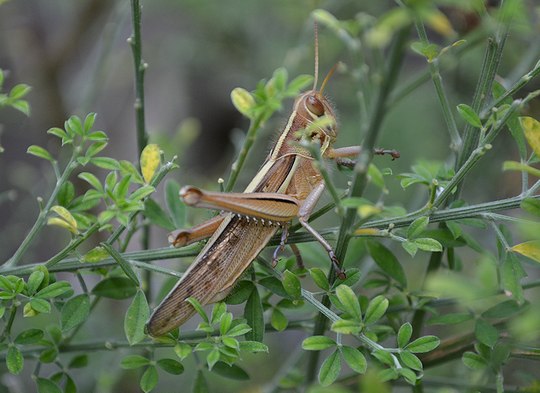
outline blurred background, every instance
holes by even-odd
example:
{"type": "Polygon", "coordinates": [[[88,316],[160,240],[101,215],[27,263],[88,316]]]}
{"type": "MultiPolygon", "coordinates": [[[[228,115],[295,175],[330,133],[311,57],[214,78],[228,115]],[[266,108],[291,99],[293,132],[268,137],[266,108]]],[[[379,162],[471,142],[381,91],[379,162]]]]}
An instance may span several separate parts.
{"type": "MultiPolygon", "coordinates": [[[[216,190],[218,177],[226,178],[248,124],[230,103],[230,91],[238,85],[252,91],[259,80],[269,78],[277,67],[285,66],[291,78],[301,74],[312,74],[314,66],[313,21],[309,14],[316,8],[325,8],[339,19],[356,19],[372,23],[396,5],[394,1],[343,0],[335,1],[282,0],[270,1],[143,0],[142,32],[144,60],[148,63],[145,79],[146,126],[152,142],[159,143],[168,159],[178,154],[180,169],[171,175],[182,184],[192,183],[216,190]]],[[[45,133],[51,127],[62,127],[64,121],[73,114],[83,117],[89,112],[97,112],[96,128],[106,131],[111,141],[104,155],[137,163],[134,104],[134,78],[132,54],[127,41],[132,32],[129,1],[94,0],[76,1],[0,0],[0,67],[6,71],[5,91],[19,82],[33,86],[28,98],[31,105],[30,118],[9,108],[0,111],[0,144],[6,149],[0,156],[0,260],[8,259],[25,236],[38,214],[37,196],[48,197],[55,178],[49,164],[25,153],[29,145],[36,144],[58,153],[57,139],[45,133]]],[[[427,78],[418,88],[389,106],[378,146],[400,150],[402,158],[392,162],[387,157],[377,158],[377,165],[382,168],[389,167],[395,175],[409,170],[418,159],[447,161],[450,155],[448,134],[431,80],[427,78]]],[[[445,46],[464,37],[471,44],[464,54],[452,49],[444,58],[444,82],[452,106],[471,102],[491,26],[483,24],[473,12],[465,12],[446,0],[442,10],[452,23],[453,34],[446,35],[434,30],[427,31],[431,40],[445,46]]],[[[337,108],[341,130],[336,146],[360,144],[362,137],[356,72],[366,72],[375,80],[379,74],[376,68],[358,69],[358,54],[350,50],[346,41],[323,26],[319,30],[320,73],[323,77],[337,60],[344,63],[325,91],[337,108]]],[[[540,59],[540,15],[537,1],[523,1],[523,9],[509,37],[500,69],[500,82],[508,88],[540,59]]],[[[517,195],[520,191],[519,173],[501,173],[502,161],[518,158],[517,150],[509,135],[502,134],[496,141],[490,159],[479,165],[464,191],[464,198],[472,204],[517,195]]],[[[236,189],[241,190],[256,172],[289,113],[292,100],[264,126],[236,189]]],[[[42,232],[39,240],[25,256],[25,262],[39,262],[55,254],[70,238],[62,229],[52,228],[42,232]]],[[[425,193],[413,187],[403,190],[394,176],[387,180],[389,204],[398,204],[411,211],[425,203],[425,193]]],[[[397,85],[406,86],[426,72],[427,64],[424,58],[409,49],[397,85]]],[[[100,386],[114,390],[114,379],[106,366],[118,365],[118,354],[100,366],[100,386]]],[[[152,229],[152,247],[166,247],[166,234],[158,229],[152,229]]],[[[247,358],[248,369],[263,380],[271,379],[274,367],[250,368],[247,358]]],[[[540,88],[539,79],[531,82],[519,95],[540,88]]],[[[534,101],[527,112],[538,119],[540,105],[534,101]]],[[[272,354],[272,364],[279,364],[284,353],[272,354]]],[[[126,378],[123,392],[138,391],[134,380],[132,391],[126,378]]],[[[75,186],[82,194],[87,185],[82,181],[75,186]]],[[[370,59],[372,66],[385,63],[383,59],[370,59]]],[[[335,180],[342,186],[346,185],[347,176],[335,180]]],[[[109,326],[121,336],[121,325],[109,326]]],[[[96,330],[102,331],[104,325],[94,321],[96,330]]]]}

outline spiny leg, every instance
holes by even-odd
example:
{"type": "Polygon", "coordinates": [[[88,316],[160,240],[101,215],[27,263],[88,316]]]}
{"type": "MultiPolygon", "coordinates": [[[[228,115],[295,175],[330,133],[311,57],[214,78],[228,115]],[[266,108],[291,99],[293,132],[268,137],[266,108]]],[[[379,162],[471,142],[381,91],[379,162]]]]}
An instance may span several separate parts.
{"type": "Polygon", "coordinates": [[[275,268],[278,262],[278,258],[280,253],[283,252],[288,235],[289,234],[288,229],[288,225],[284,225],[282,229],[280,243],[276,248],[274,251],[272,261],[272,267],[274,267],[275,268]]]}
{"type": "Polygon", "coordinates": [[[299,221],[303,227],[315,237],[320,244],[324,247],[328,254],[339,278],[344,280],[346,277],[345,272],[341,269],[340,264],[330,244],[308,223],[308,219],[321,195],[324,190],[324,183],[319,183],[310,193],[300,208],[299,213],[299,221]]]}

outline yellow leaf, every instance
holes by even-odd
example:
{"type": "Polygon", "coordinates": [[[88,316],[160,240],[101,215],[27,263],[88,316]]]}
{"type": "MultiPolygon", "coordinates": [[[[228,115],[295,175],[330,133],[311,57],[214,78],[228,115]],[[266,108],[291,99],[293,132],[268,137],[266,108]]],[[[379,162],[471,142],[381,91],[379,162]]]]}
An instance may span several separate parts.
{"type": "Polygon", "coordinates": [[[151,181],[159,167],[161,163],[160,147],[156,144],[148,144],[143,150],[141,154],[140,161],[141,171],[144,179],[147,184],[151,181]]]}
{"type": "Polygon", "coordinates": [[[62,218],[62,219],[68,223],[68,225],[75,229],[75,233],[77,229],[77,223],[75,219],[69,211],[65,208],[61,206],[57,205],[56,205],[52,207],[51,208],[51,212],[52,211],[62,218]]]}
{"type": "Polygon", "coordinates": [[[540,262],[540,240],[534,240],[518,244],[512,247],[511,250],[527,257],[536,261],[536,262],[540,262]]]}
{"type": "Polygon", "coordinates": [[[540,123],[535,119],[531,117],[520,117],[519,119],[522,127],[524,131],[525,136],[529,144],[537,156],[540,157],[540,123]]]}
{"type": "Polygon", "coordinates": [[[251,94],[251,93],[246,90],[242,88],[234,88],[231,93],[231,99],[233,103],[237,110],[245,116],[251,119],[253,109],[255,106],[255,100],[251,94]]]}
{"type": "Polygon", "coordinates": [[[358,207],[357,211],[360,218],[364,219],[381,212],[381,209],[373,205],[367,205],[367,204],[358,207]]]}
{"type": "Polygon", "coordinates": [[[375,228],[360,228],[353,233],[356,235],[360,235],[367,236],[378,235],[380,234],[380,230],[375,228]]]}
{"type": "Polygon", "coordinates": [[[48,225],[53,225],[61,227],[66,229],[75,234],[77,233],[77,228],[74,227],[69,223],[63,219],[58,217],[53,217],[48,219],[47,224],[48,225]]]}
{"type": "Polygon", "coordinates": [[[455,31],[454,31],[450,22],[446,16],[442,12],[435,10],[429,14],[427,18],[426,22],[432,29],[436,31],[442,35],[447,37],[455,35],[455,31]]]}

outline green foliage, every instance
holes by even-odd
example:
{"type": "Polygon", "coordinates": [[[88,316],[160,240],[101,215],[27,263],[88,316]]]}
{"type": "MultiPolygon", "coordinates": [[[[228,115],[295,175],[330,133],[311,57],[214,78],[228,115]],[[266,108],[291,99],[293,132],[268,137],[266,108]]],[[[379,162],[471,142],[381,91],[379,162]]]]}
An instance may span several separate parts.
{"type": "MultiPolygon", "coordinates": [[[[62,126],[47,130],[53,142],[26,148],[34,163],[42,160],[55,180],[46,198],[39,198],[39,212],[32,229],[0,269],[0,353],[10,374],[19,377],[31,372],[38,392],[78,392],[77,379],[95,360],[94,351],[124,352],[120,367],[137,376],[142,392],[161,391],[168,375],[190,374],[193,392],[210,392],[221,378],[260,388],[243,364],[271,364],[274,378],[264,384],[267,389],[341,393],[346,391],[385,392],[406,382],[422,392],[434,376],[430,367],[443,363],[446,373],[480,379],[497,391],[505,391],[504,378],[512,373],[509,363],[538,360],[539,303],[531,291],[540,285],[534,278],[540,257],[538,231],[540,126],[532,106],[523,117],[527,104],[540,94],[523,88],[540,74],[540,63],[533,65],[530,59],[538,57],[531,42],[515,42],[515,47],[530,46],[517,63],[501,58],[508,29],[529,24],[522,0],[505,1],[500,9],[484,9],[484,2],[454,1],[451,8],[466,19],[480,16],[476,36],[462,35],[443,11],[448,1],[411,1],[374,12],[371,8],[339,17],[328,10],[314,10],[313,17],[321,27],[319,47],[348,62],[337,67],[337,83],[348,84],[339,91],[354,96],[351,105],[361,118],[360,134],[369,152],[387,118],[402,100],[430,80],[443,119],[428,126],[435,139],[450,138],[448,156],[427,146],[420,157],[405,157],[411,168],[396,176],[393,164],[371,163],[371,154],[360,154],[357,163],[337,160],[345,169],[329,177],[324,165],[332,150],[320,151],[318,145],[297,148],[314,156],[313,167],[320,167],[333,202],[312,214],[312,219],[328,211],[336,223],[318,231],[332,246],[346,274],[337,276],[324,251],[303,243],[314,239],[291,224],[287,243],[298,245],[293,257],[282,257],[275,267],[266,262],[266,250],[232,288],[223,288],[229,294],[210,308],[194,298],[187,299],[197,312],[197,328],[183,327],[156,339],[144,333],[151,307],[179,276],[175,270],[154,265],[154,260],[194,257],[201,246],[149,249],[148,226],[169,231],[196,223],[178,195],[188,171],[182,168],[180,182],[169,178],[160,189],[160,182],[176,165],[165,160],[158,144],[139,144],[140,160],[124,160],[103,155],[110,139],[106,131],[94,130],[97,114],[69,117],[62,126]],[[477,185],[479,162],[491,160],[500,143],[498,135],[507,128],[513,160],[495,168],[496,174],[519,172],[523,184],[514,197],[498,200],[490,194],[478,205],[465,185],[477,185]],[[462,61],[464,53],[488,42],[476,89],[450,90],[447,71],[462,61]],[[29,251],[42,230],[59,230],[68,235],[64,249],[47,251],[48,261],[38,261],[29,251]],[[123,317],[124,337],[114,337],[121,328],[94,331],[106,308],[123,317]],[[412,50],[425,60],[426,69],[411,78],[399,69],[412,50]],[[294,355],[296,345],[286,334],[293,329],[302,330],[301,355],[294,355]],[[414,203],[396,202],[398,181],[406,193],[415,192],[414,203]],[[285,354],[277,372],[264,353],[274,356],[280,345],[285,354]],[[162,289],[155,273],[171,276],[162,289]],[[449,361],[460,355],[464,368],[449,361]],[[413,26],[419,36],[409,45],[413,26]],[[435,31],[438,45],[427,37],[435,31]],[[503,210],[521,208],[510,216],[503,210]],[[111,307],[96,307],[101,300],[111,307]],[[508,69],[497,70],[502,61],[508,69]]],[[[281,66],[251,91],[239,87],[231,91],[232,104],[250,123],[244,143],[237,143],[238,156],[222,189],[231,192],[263,127],[288,98],[295,97],[312,83],[313,76],[289,77],[289,70],[281,66]]],[[[0,70],[0,110],[7,106],[29,116],[28,85],[20,84],[5,90],[6,71],[0,70]]],[[[139,33],[130,38],[136,64],[136,129],[145,136],[141,46],[139,33]]],[[[288,66],[305,57],[306,49],[290,47],[284,62],[288,66]]],[[[413,115],[421,128],[435,118],[420,106],[413,115]]],[[[328,128],[328,117],[305,128],[304,133],[328,128]]],[[[420,144],[410,129],[402,128],[408,144],[420,144]]],[[[529,386],[526,381],[516,388],[527,392],[538,381],[534,375],[529,386]]],[[[266,69],[281,63],[264,59],[266,69]]],[[[449,382],[442,390],[463,389],[449,382]]],[[[344,132],[352,120],[342,118],[344,132]]],[[[477,74],[467,67],[467,78],[477,74]]],[[[279,233],[270,243],[279,244],[279,233]]]]}

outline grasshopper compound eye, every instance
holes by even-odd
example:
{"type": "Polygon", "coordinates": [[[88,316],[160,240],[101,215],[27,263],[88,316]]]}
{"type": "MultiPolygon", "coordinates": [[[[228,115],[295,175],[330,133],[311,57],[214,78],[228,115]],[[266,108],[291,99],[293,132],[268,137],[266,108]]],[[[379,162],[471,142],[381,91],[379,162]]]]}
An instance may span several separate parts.
{"type": "Polygon", "coordinates": [[[323,115],[324,115],[325,112],[324,107],[322,103],[316,96],[312,95],[307,97],[306,103],[306,107],[310,112],[319,117],[323,115]]]}

